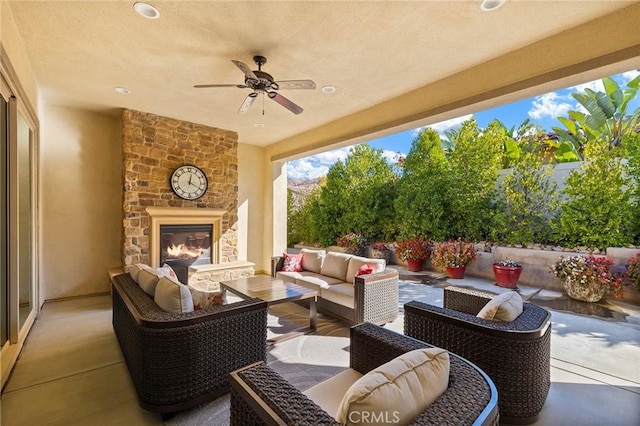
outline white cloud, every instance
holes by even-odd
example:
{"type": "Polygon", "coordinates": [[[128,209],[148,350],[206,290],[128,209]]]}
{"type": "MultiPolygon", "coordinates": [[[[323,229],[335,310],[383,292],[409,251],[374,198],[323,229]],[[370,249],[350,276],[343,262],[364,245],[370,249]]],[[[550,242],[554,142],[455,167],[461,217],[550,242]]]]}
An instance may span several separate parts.
{"type": "Polygon", "coordinates": [[[539,96],[535,97],[532,103],[532,108],[528,111],[528,115],[534,119],[541,119],[548,116],[548,117],[555,118],[566,114],[573,106],[568,103],[563,101],[567,97],[559,96],[556,92],[552,92],[539,96]]]}
{"type": "Polygon", "coordinates": [[[622,79],[622,83],[625,85],[640,74],[640,70],[630,70],[632,71],[625,72],[621,74],[622,79]]]}
{"type": "Polygon", "coordinates": [[[573,91],[578,91],[583,92],[588,88],[594,91],[598,92],[603,92],[605,91],[604,86],[602,82],[602,80],[595,80],[588,82],[570,87],[569,89],[573,91]]]}
{"type": "Polygon", "coordinates": [[[344,161],[347,157],[349,155],[350,147],[344,147],[346,148],[341,148],[330,151],[325,152],[307,157],[306,159],[312,162],[318,163],[324,165],[332,165],[338,161],[344,161]]]}
{"type": "Polygon", "coordinates": [[[416,137],[423,129],[428,127],[431,128],[443,136],[445,132],[451,129],[456,129],[460,128],[463,122],[473,117],[473,114],[468,114],[463,116],[447,120],[441,122],[418,128],[413,130],[413,137],[416,137]]]}
{"type": "Polygon", "coordinates": [[[307,158],[303,159],[288,162],[287,167],[287,178],[304,179],[312,179],[324,176],[328,173],[329,167],[325,165],[315,164],[307,158]]]}
{"type": "Polygon", "coordinates": [[[383,150],[382,156],[384,157],[389,164],[395,164],[400,156],[405,156],[406,158],[406,154],[399,152],[388,150],[383,150]]]}

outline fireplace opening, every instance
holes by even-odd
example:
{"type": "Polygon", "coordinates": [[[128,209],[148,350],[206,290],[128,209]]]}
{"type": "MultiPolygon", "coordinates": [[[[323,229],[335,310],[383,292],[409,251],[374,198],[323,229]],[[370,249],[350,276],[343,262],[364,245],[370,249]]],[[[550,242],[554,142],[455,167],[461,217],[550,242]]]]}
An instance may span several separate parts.
{"type": "Polygon", "coordinates": [[[193,265],[208,264],[212,263],[212,255],[211,251],[213,227],[211,224],[172,224],[170,225],[160,225],[160,265],[167,264],[175,271],[178,279],[184,284],[188,284],[188,275],[189,267],[193,265]]]}

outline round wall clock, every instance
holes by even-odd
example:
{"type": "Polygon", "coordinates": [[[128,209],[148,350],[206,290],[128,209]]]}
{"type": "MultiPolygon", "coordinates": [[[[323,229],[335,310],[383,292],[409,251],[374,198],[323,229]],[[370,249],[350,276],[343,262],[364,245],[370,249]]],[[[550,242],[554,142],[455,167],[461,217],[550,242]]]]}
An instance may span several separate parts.
{"type": "Polygon", "coordinates": [[[205,194],[208,184],[206,176],[202,170],[195,166],[191,165],[184,165],[175,169],[175,170],[172,174],[170,182],[173,190],[179,197],[188,200],[194,200],[199,198],[205,194]]]}

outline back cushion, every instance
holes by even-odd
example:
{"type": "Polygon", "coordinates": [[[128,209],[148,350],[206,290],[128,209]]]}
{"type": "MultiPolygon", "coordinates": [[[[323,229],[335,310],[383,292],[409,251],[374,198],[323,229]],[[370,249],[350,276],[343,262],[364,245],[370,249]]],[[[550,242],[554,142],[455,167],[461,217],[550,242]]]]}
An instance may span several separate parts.
{"type": "Polygon", "coordinates": [[[156,286],[154,301],[161,309],[167,312],[181,313],[185,313],[194,311],[194,305],[191,293],[188,287],[165,276],[160,279],[156,286]]]}
{"type": "Polygon", "coordinates": [[[138,284],[150,297],[154,298],[156,286],[160,278],[165,276],[164,272],[154,269],[148,267],[141,270],[138,275],[138,284]]]}
{"type": "Polygon", "coordinates": [[[326,255],[326,250],[321,250],[301,249],[300,251],[303,255],[302,262],[302,266],[303,270],[309,271],[317,273],[321,273],[321,268],[326,255]]]}
{"type": "Polygon", "coordinates": [[[137,283],[138,283],[139,278],[139,274],[141,270],[146,268],[150,268],[148,265],[144,264],[133,264],[135,265],[130,265],[125,268],[125,271],[129,273],[132,279],[137,283]]]}
{"type": "Polygon", "coordinates": [[[347,269],[348,269],[349,262],[353,255],[344,253],[328,252],[326,256],[322,265],[321,270],[321,274],[339,279],[346,282],[347,269]]]}
{"type": "Polygon", "coordinates": [[[385,419],[395,424],[408,424],[440,396],[447,389],[449,378],[449,355],[446,350],[434,347],[410,351],[380,366],[366,374],[353,384],[345,394],[337,412],[336,421],[346,425],[367,424],[361,416],[366,413],[382,413],[385,419]]]}
{"type": "Polygon", "coordinates": [[[362,266],[367,264],[373,267],[374,269],[372,273],[385,271],[386,263],[384,259],[371,259],[357,256],[353,256],[349,262],[345,281],[353,284],[355,276],[357,276],[359,270],[362,266]]]}
{"type": "Polygon", "coordinates": [[[523,311],[523,301],[520,295],[514,291],[509,291],[492,298],[480,311],[477,315],[478,318],[500,322],[510,322],[516,319],[523,311]]]}

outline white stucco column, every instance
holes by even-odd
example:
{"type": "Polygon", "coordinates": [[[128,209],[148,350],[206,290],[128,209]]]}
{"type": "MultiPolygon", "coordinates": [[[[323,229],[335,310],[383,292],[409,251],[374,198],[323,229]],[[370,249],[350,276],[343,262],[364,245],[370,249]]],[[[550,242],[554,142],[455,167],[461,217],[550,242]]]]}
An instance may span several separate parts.
{"type": "Polygon", "coordinates": [[[280,254],[286,250],[287,244],[287,166],[285,161],[275,161],[271,163],[272,165],[272,186],[271,184],[272,195],[270,199],[272,204],[272,208],[271,229],[266,230],[271,232],[270,240],[272,241],[271,248],[271,256],[280,254]]]}

